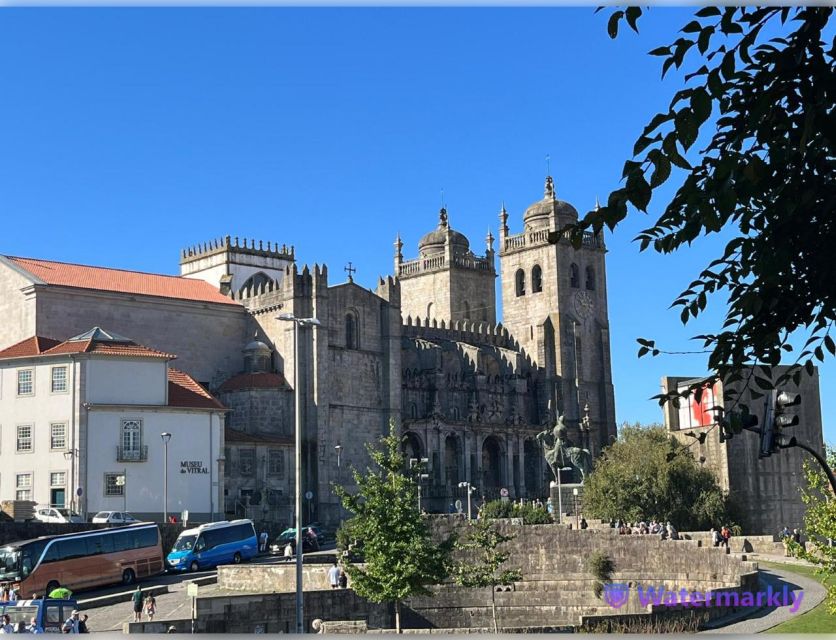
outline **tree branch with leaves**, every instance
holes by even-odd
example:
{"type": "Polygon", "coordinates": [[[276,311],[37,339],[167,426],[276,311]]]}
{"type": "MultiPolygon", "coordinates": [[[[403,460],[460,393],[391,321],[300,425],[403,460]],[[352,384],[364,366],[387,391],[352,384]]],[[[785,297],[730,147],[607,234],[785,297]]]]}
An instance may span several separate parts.
{"type": "MultiPolygon", "coordinates": [[[[654,192],[671,179],[680,181],[671,201],[658,204],[656,222],[636,236],[642,251],[650,248],[664,255],[685,248],[704,236],[732,230],[734,237],[673,302],[684,325],[704,312],[711,296],[725,295],[726,315],[720,330],[695,337],[708,352],[709,381],[739,382],[748,364],[765,363],[765,376],[754,383],[764,391],[793,379],[797,385],[803,370],[812,375],[815,361],[836,353],[831,331],[836,315],[836,264],[831,255],[836,239],[836,112],[836,69],[834,63],[836,44],[828,27],[833,11],[832,7],[725,7],[700,8],[672,44],[649,51],[662,59],[662,77],[672,69],[688,68],[683,88],[675,93],[667,110],[652,117],[635,142],[632,158],[623,164],[623,185],[610,193],[605,206],[586,214],[577,224],[564,229],[573,245],[580,248],[584,231],[614,230],[632,210],[649,213],[654,192]],[[770,369],[791,352],[795,363],[775,381],[770,369]],[[694,148],[702,133],[714,128],[703,149],[694,148]],[[800,333],[806,341],[799,351],[793,342],[800,333]]],[[[614,39],[623,20],[638,34],[639,6],[613,12],[608,21],[608,34],[614,39]]],[[[661,354],[654,340],[639,339],[639,356],[661,354]]],[[[671,398],[700,392],[705,380],[686,391],[658,395],[661,404],[671,398]]]]}

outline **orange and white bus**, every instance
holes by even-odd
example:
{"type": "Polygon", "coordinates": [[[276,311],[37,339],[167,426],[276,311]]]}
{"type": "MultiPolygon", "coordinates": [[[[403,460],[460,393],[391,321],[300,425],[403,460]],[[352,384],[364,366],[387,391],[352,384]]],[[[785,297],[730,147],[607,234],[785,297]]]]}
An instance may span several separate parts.
{"type": "Polygon", "coordinates": [[[159,529],[155,523],[141,523],[122,527],[42,537],[8,544],[0,549],[0,583],[18,583],[21,598],[32,598],[34,593],[46,598],[55,588],[64,587],[74,591],[115,583],[132,584],[138,579],[162,573],[165,567],[159,529]]]}

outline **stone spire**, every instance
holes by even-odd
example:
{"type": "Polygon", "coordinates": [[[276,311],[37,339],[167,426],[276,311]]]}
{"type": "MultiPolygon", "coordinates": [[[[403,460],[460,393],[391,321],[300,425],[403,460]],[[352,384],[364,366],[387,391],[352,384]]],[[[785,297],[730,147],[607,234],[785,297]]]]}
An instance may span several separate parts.
{"type": "Polygon", "coordinates": [[[396,240],[394,244],[395,249],[394,264],[394,271],[395,277],[399,277],[400,266],[403,261],[403,255],[402,253],[403,243],[399,233],[399,231],[396,236],[396,240]]]}
{"type": "Polygon", "coordinates": [[[489,229],[486,238],[487,251],[493,253],[493,248],[494,238],[490,229],[489,227],[489,229]]]}
{"type": "Polygon", "coordinates": [[[503,200],[502,204],[501,209],[499,216],[500,222],[500,226],[499,230],[501,239],[508,234],[508,225],[507,227],[508,214],[503,200]]]}

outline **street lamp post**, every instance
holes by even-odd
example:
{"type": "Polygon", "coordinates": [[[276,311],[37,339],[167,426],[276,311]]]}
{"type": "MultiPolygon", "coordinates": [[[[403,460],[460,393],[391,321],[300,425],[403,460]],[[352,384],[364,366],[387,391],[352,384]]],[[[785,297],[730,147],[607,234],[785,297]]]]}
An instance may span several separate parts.
{"type": "Polygon", "coordinates": [[[457,485],[461,488],[467,488],[467,504],[468,522],[470,522],[472,518],[471,493],[476,489],[467,481],[461,482],[457,485]]]}
{"type": "Polygon", "coordinates": [[[429,474],[423,472],[429,461],[429,458],[410,458],[410,469],[418,469],[417,477],[418,491],[418,511],[421,512],[422,502],[422,491],[421,482],[429,478],[429,474]]]}
{"type": "Polygon", "coordinates": [[[578,488],[573,488],[573,501],[574,505],[573,509],[575,513],[576,519],[576,529],[579,529],[579,517],[577,505],[578,492],[578,488]]]}
{"type": "Polygon", "coordinates": [[[287,313],[279,315],[277,320],[294,322],[294,338],[293,342],[294,360],[295,414],[295,499],[296,551],[296,633],[304,633],[303,604],[303,570],[302,505],[302,424],[301,410],[302,400],[300,381],[299,332],[299,326],[321,326],[321,322],[315,318],[298,318],[291,314],[287,313]]]}
{"type": "MultiPolygon", "coordinates": [[[[72,512],[76,512],[75,504],[78,497],[77,494],[77,490],[75,486],[75,474],[76,458],[79,453],[77,449],[72,449],[63,453],[64,459],[70,462],[70,484],[71,494],[69,500],[69,505],[72,512]]],[[[65,505],[66,507],[67,498],[65,497],[65,505]]],[[[81,511],[79,507],[78,511],[81,511]]]]}
{"type": "Polygon", "coordinates": [[[168,504],[167,495],[168,487],[167,482],[168,460],[168,443],[171,438],[171,434],[167,432],[164,432],[160,435],[164,445],[164,513],[163,523],[168,521],[168,504]]]}
{"type": "MultiPolygon", "coordinates": [[[[562,524],[562,492],[561,475],[563,471],[568,471],[572,470],[572,467],[562,467],[557,469],[557,481],[556,485],[558,489],[558,524],[562,524]]],[[[555,486],[555,482],[551,482],[551,486],[555,486]]]]}

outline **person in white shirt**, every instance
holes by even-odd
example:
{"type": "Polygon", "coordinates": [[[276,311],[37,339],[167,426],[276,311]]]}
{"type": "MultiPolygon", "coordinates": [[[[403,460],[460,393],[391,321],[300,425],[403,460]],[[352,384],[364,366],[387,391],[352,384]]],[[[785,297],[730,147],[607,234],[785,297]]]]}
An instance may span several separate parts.
{"type": "Polygon", "coordinates": [[[339,581],[340,571],[337,562],[334,562],[332,567],[329,569],[328,574],[329,582],[332,589],[335,589],[339,587],[339,581]]]}
{"type": "Polygon", "coordinates": [[[71,617],[66,620],[62,628],[62,632],[65,633],[76,634],[80,633],[79,624],[79,611],[75,609],[72,613],[71,617]]]}

